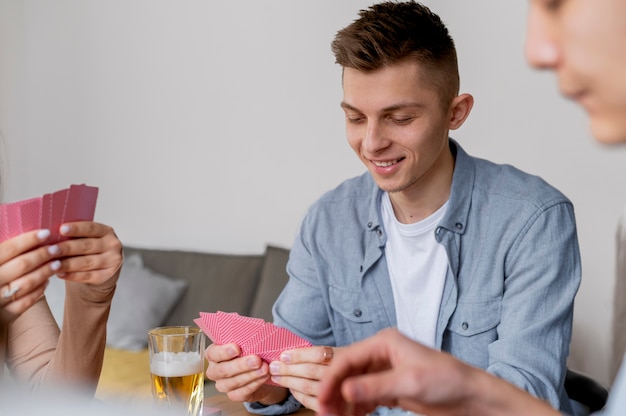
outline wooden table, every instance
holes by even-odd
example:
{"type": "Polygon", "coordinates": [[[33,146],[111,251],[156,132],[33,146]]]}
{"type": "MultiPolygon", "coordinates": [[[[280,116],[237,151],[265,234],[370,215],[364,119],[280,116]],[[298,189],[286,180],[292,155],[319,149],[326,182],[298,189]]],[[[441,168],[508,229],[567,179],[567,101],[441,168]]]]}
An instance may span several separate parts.
{"type": "MultiPolygon", "coordinates": [[[[205,416],[248,416],[252,415],[244,407],[243,403],[231,401],[225,394],[221,394],[209,396],[204,398],[205,416]],[[210,412],[210,408],[217,408],[221,411],[220,415],[210,412]]],[[[314,416],[315,412],[309,409],[302,408],[293,415],[301,416],[314,416]]]]}

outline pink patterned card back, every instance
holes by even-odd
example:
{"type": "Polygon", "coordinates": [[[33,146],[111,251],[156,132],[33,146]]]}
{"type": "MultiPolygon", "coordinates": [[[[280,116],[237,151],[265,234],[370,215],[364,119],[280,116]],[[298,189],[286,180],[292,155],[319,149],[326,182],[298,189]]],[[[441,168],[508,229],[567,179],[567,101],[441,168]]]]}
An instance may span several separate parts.
{"type": "MultiPolygon", "coordinates": [[[[283,350],[313,346],[310,342],[285,328],[277,326],[258,318],[248,317],[233,313],[219,311],[215,313],[200,312],[200,317],[194,321],[212,341],[219,345],[230,343],[236,343],[242,351],[242,356],[249,355],[257,355],[268,363],[278,359],[283,350]]],[[[267,384],[274,384],[270,380],[267,384]]]]}
{"type": "Polygon", "coordinates": [[[46,243],[54,243],[60,241],[59,228],[64,222],[79,221],[84,220],[91,221],[94,217],[98,188],[89,186],[84,185],[72,185],[68,188],[64,189],[38,197],[0,205],[0,241],[4,241],[25,232],[40,229],[49,229],[52,234],[46,243]],[[69,219],[65,220],[67,214],[69,219]]]}

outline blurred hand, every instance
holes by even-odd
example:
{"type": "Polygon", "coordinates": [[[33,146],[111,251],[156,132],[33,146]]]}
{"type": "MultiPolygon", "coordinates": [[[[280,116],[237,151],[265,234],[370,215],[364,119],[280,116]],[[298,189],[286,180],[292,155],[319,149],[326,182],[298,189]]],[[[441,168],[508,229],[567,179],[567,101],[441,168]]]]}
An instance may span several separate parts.
{"type": "Polygon", "coordinates": [[[270,364],[270,373],[274,382],[288,388],[297,400],[304,406],[315,411],[319,411],[319,406],[317,397],[320,390],[320,381],[326,370],[337,348],[321,346],[315,346],[284,351],[280,357],[280,361],[275,361],[270,364]]]}
{"type": "Polygon", "coordinates": [[[557,416],[561,414],[543,401],[539,400],[511,384],[484,371],[466,364],[446,353],[431,349],[409,339],[394,329],[385,329],[373,337],[342,349],[340,355],[334,359],[324,375],[319,393],[320,415],[339,415],[348,414],[359,416],[369,413],[379,405],[402,408],[418,413],[432,415],[535,415],[557,416]]]}
{"type": "Polygon", "coordinates": [[[216,389],[221,392],[227,394],[230,400],[241,402],[260,402],[267,405],[281,402],[286,398],[288,393],[286,389],[265,384],[269,377],[268,365],[262,361],[260,357],[253,355],[241,357],[241,350],[235,343],[221,345],[211,344],[204,353],[208,361],[208,367],[206,371],[207,377],[215,382],[216,389]]]}

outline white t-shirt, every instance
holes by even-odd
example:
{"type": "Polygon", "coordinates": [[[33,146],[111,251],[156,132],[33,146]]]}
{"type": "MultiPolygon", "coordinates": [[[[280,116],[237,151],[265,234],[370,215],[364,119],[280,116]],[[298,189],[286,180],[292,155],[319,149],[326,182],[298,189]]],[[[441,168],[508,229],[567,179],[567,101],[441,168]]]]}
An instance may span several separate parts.
{"type": "Polygon", "coordinates": [[[385,251],[394,298],[398,330],[406,336],[427,346],[434,347],[437,323],[448,264],[447,254],[444,247],[435,240],[436,227],[444,215],[447,207],[447,202],[430,216],[418,222],[410,224],[400,223],[395,216],[388,193],[384,193],[382,199],[382,217],[387,236],[385,251]]]}

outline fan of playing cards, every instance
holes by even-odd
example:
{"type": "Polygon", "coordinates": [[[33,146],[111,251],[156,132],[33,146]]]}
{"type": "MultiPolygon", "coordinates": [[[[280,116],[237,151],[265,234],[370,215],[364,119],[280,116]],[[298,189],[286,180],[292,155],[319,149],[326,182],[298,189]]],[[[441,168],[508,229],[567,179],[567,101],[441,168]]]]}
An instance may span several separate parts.
{"type": "Polygon", "coordinates": [[[4,241],[23,233],[38,229],[50,229],[51,235],[45,243],[54,243],[65,239],[59,235],[59,227],[64,223],[76,221],[93,221],[99,188],[83,185],[72,185],[68,188],[38,197],[16,202],[3,204],[0,205],[0,241],[4,241]]]}
{"type": "Polygon", "coordinates": [[[200,318],[193,320],[213,342],[219,345],[230,343],[235,343],[240,347],[242,355],[257,355],[267,363],[278,360],[283,350],[311,346],[311,343],[295,334],[285,328],[279,327],[262,319],[244,316],[238,314],[219,311],[215,313],[200,312],[200,318]]]}

